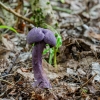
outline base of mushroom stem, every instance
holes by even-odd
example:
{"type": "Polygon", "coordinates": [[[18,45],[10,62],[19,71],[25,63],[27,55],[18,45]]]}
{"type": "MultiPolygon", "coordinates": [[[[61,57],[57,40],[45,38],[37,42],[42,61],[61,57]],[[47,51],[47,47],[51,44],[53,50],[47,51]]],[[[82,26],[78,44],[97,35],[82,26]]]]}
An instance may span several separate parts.
{"type": "Polygon", "coordinates": [[[36,82],[32,83],[32,87],[35,88],[47,89],[51,89],[52,87],[50,83],[44,82],[40,82],[34,81],[36,82]]]}

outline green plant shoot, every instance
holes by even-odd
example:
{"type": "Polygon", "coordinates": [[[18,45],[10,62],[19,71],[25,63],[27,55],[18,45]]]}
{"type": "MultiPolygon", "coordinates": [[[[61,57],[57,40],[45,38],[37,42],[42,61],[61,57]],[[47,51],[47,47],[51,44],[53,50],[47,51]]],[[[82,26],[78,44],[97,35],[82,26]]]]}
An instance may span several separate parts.
{"type": "Polygon", "coordinates": [[[57,53],[59,48],[62,44],[62,39],[60,35],[54,28],[47,24],[45,24],[45,27],[50,29],[55,33],[56,41],[56,46],[53,48],[49,48],[51,47],[47,46],[48,48],[43,51],[43,54],[50,53],[49,58],[49,63],[52,64],[53,57],[54,59],[54,64],[55,68],[57,64],[56,57],[56,53],[57,53]]]}

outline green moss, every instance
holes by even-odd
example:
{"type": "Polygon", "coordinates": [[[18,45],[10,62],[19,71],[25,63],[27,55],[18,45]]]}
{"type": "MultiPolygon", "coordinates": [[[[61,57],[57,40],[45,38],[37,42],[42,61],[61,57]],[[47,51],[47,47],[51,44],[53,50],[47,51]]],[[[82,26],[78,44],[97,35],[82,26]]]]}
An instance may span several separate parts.
{"type": "Polygon", "coordinates": [[[33,5],[34,5],[38,4],[36,3],[40,1],[38,0],[34,0],[33,5]]]}
{"type": "Polygon", "coordinates": [[[58,27],[58,23],[55,23],[55,28],[57,28],[58,27]]]}
{"type": "Polygon", "coordinates": [[[35,23],[35,24],[37,27],[41,26],[42,23],[43,25],[45,16],[43,16],[43,13],[41,8],[37,8],[39,9],[35,9],[33,15],[33,19],[35,23]]]}
{"type": "Polygon", "coordinates": [[[45,3],[48,5],[51,3],[49,2],[45,3]]]}

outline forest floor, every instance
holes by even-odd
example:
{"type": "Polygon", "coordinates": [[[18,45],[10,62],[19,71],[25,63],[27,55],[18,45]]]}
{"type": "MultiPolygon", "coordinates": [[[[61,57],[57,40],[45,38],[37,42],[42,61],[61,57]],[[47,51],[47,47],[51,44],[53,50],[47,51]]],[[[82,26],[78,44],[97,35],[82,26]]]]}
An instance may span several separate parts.
{"type": "MultiPolygon", "coordinates": [[[[39,89],[37,88],[33,89],[32,84],[34,82],[34,78],[32,68],[32,60],[31,47],[27,44],[26,40],[26,36],[28,32],[34,25],[28,23],[15,16],[7,11],[0,7],[0,25],[4,25],[8,26],[15,27],[19,34],[18,36],[11,31],[12,30],[4,29],[0,28],[0,35],[2,32],[2,39],[0,39],[0,100],[100,100],[100,0],[63,0],[66,2],[62,3],[61,4],[61,0],[57,1],[50,0],[51,4],[54,8],[54,12],[56,16],[58,23],[59,28],[57,30],[59,31],[62,38],[62,45],[59,49],[59,51],[57,55],[57,66],[56,68],[49,64],[48,61],[48,55],[43,56],[42,64],[45,72],[49,79],[51,84],[52,84],[52,88],[50,89],[39,89]],[[59,7],[59,10],[56,8],[59,7]]],[[[26,13],[24,15],[28,17],[29,18],[31,18],[31,13],[29,5],[28,0],[23,1],[24,6],[18,6],[19,2],[16,1],[18,0],[7,0],[9,1],[4,0],[3,2],[8,8],[9,6],[13,9],[20,12],[21,13],[23,12],[22,7],[26,9],[26,13]]]]}

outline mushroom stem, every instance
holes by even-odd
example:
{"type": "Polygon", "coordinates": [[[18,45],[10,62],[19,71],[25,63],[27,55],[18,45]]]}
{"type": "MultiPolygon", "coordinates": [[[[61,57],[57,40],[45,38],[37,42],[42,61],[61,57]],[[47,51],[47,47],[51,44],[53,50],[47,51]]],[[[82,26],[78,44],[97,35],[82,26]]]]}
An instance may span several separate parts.
{"type": "Polygon", "coordinates": [[[34,73],[35,82],[33,86],[34,87],[47,88],[51,88],[50,82],[49,81],[46,76],[46,75],[43,70],[42,65],[42,54],[44,49],[46,45],[47,44],[43,41],[42,41],[35,43],[34,47],[32,51],[32,61],[34,73]]]}

